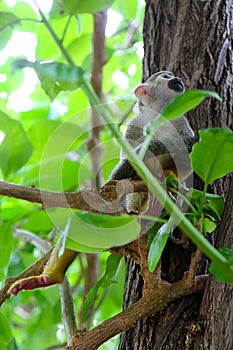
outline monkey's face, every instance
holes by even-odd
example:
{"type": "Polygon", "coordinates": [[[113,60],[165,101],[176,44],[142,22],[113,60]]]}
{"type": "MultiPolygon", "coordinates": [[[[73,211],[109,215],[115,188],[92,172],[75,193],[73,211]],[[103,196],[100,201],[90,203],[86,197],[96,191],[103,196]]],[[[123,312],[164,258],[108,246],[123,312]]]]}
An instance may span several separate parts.
{"type": "Polygon", "coordinates": [[[159,112],[176,96],[184,91],[184,85],[182,81],[179,77],[174,77],[173,72],[164,71],[155,74],[150,77],[145,83],[138,86],[135,90],[135,94],[139,101],[139,105],[142,107],[144,106],[154,110],[154,111],[159,112]]]}

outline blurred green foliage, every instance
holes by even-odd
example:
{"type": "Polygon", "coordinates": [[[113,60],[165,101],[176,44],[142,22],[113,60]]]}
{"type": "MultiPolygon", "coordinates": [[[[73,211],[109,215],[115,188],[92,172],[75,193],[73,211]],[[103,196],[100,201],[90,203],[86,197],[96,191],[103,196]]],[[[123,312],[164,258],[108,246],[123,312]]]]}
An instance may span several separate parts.
{"type": "MultiPolygon", "coordinates": [[[[50,24],[66,51],[72,58],[75,64],[90,72],[92,57],[93,12],[110,6],[106,43],[107,62],[104,67],[103,90],[107,102],[114,107],[114,122],[119,123],[134,101],[131,91],[141,81],[142,41],[142,25],[144,2],[131,0],[127,2],[103,0],[98,2],[94,1],[80,1],[77,7],[75,1],[37,1],[43,16],[33,1],[19,0],[14,2],[0,1],[0,48],[1,52],[0,93],[0,175],[2,180],[28,186],[36,186],[44,189],[60,191],[78,190],[86,185],[92,177],[89,157],[86,151],[86,141],[89,137],[90,121],[90,109],[89,102],[83,91],[72,83],[65,85],[64,81],[45,78],[43,70],[36,75],[33,69],[28,67],[25,62],[41,61],[67,63],[66,59],[43,21],[44,16],[50,24]]],[[[61,317],[58,287],[52,287],[48,289],[23,292],[7,301],[2,308],[0,315],[0,339],[1,349],[41,350],[65,340],[61,317]]],[[[16,275],[37,259],[43,253],[22,238],[13,238],[12,233],[17,228],[29,231],[45,239],[50,237],[54,226],[49,212],[41,211],[41,206],[12,198],[1,197],[1,252],[2,250],[0,276],[2,283],[6,277],[16,275]]],[[[110,291],[98,291],[98,299],[104,298],[92,320],[92,327],[122,309],[124,274],[124,267],[122,263],[110,291]]],[[[102,130],[101,137],[103,152],[100,161],[103,165],[104,181],[106,181],[119,156],[119,148],[108,131],[102,130]]],[[[79,278],[87,264],[83,256],[70,267],[68,277],[74,290],[74,304],[77,315],[83,300],[84,278],[79,278]]],[[[100,253],[100,275],[104,272],[109,253],[100,253]]],[[[103,350],[116,349],[117,337],[102,346],[103,350]]]]}

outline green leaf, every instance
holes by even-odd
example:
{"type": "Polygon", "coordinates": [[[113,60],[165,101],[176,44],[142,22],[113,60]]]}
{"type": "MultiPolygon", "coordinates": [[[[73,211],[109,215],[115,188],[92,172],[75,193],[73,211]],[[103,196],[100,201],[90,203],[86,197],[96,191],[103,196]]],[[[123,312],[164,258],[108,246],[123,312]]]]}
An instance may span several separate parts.
{"type": "Polygon", "coordinates": [[[193,89],[192,90],[188,90],[174,98],[165,109],[161,112],[162,116],[168,120],[171,120],[181,116],[187,112],[191,110],[200,104],[204,99],[204,98],[208,96],[213,97],[221,101],[221,99],[217,93],[212,91],[209,91],[193,89]]]}
{"type": "Polygon", "coordinates": [[[2,50],[8,42],[10,39],[15,25],[16,26],[19,22],[19,18],[14,15],[13,13],[5,11],[0,11],[0,50],[2,50]]]}
{"type": "MultiPolygon", "coordinates": [[[[53,120],[39,120],[32,124],[28,131],[28,136],[32,143],[34,148],[33,154],[27,165],[27,172],[24,171],[24,179],[28,185],[30,184],[51,190],[59,191],[60,190],[68,190],[77,186],[80,179],[78,175],[79,173],[80,164],[77,159],[77,157],[73,160],[69,153],[76,149],[82,143],[83,131],[76,123],[55,121],[53,120]]],[[[89,173],[85,169],[85,165],[82,165],[82,170],[85,171],[85,178],[89,173]]]]}
{"type": "Polygon", "coordinates": [[[93,13],[104,10],[106,8],[110,7],[114,1],[115,0],[98,0],[100,1],[92,0],[87,0],[89,1],[84,0],[80,0],[76,1],[72,0],[63,0],[62,2],[64,6],[64,7],[69,14],[88,13],[93,13]]]}
{"type": "Polygon", "coordinates": [[[91,55],[92,49],[92,33],[86,33],[88,34],[84,34],[80,37],[75,38],[72,42],[71,41],[67,47],[67,50],[77,65],[82,65],[83,68],[83,63],[86,58],[91,55]],[[79,49],[82,48],[82,50],[79,49]]]}
{"type": "Polygon", "coordinates": [[[13,239],[12,228],[10,223],[4,223],[0,225],[0,279],[1,281],[5,277],[7,273],[10,260],[10,257],[13,245],[13,239]]]}
{"type": "Polygon", "coordinates": [[[209,272],[213,274],[216,278],[218,282],[231,283],[233,283],[233,250],[226,248],[221,248],[217,250],[224,255],[225,259],[226,257],[229,262],[229,265],[224,269],[220,268],[215,264],[212,261],[209,268],[209,272]]]}
{"type": "Polygon", "coordinates": [[[159,230],[155,236],[150,246],[148,258],[148,266],[150,271],[153,272],[155,269],[160,259],[168,238],[171,231],[171,223],[169,222],[163,225],[159,230]]]}
{"type": "Polygon", "coordinates": [[[200,130],[199,133],[200,137],[200,141],[195,144],[192,151],[190,155],[191,160],[193,169],[202,179],[205,183],[206,186],[215,180],[224,176],[233,171],[233,163],[232,159],[233,149],[233,133],[231,130],[222,128],[210,128],[212,129],[200,130]]]}
{"type": "Polygon", "coordinates": [[[221,218],[224,208],[224,197],[213,194],[208,193],[204,193],[201,191],[195,189],[191,189],[186,195],[189,200],[191,200],[191,203],[196,207],[199,212],[203,211],[204,215],[210,218],[216,222],[219,222],[221,218]],[[205,197],[204,202],[203,201],[203,196],[205,197]],[[204,203],[204,207],[200,207],[203,205],[204,203]]]}
{"type": "Polygon", "coordinates": [[[49,13],[49,18],[52,19],[60,19],[64,17],[68,17],[66,16],[68,15],[63,6],[61,2],[58,3],[57,1],[53,1],[52,7],[49,13]]]}
{"type": "Polygon", "coordinates": [[[95,248],[85,245],[79,243],[73,240],[68,237],[67,236],[66,243],[66,248],[80,252],[87,253],[91,253],[89,254],[100,252],[102,252],[107,249],[105,248],[100,248],[102,247],[96,248],[95,246],[95,248]]]}
{"type": "Polygon", "coordinates": [[[69,237],[75,241],[82,244],[92,247],[103,248],[107,249],[113,246],[118,246],[126,244],[135,239],[140,233],[140,226],[137,221],[137,218],[131,216],[123,215],[119,217],[97,214],[88,213],[82,212],[84,213],[77,213],[76,215],[77,221],[76,225],[72,227],[69,233],[69,237]]]}
{"type": "MultiPolygon", "coordinates": [[[[75,242],[86,247],[95,248],[98,250],[108,249],[114,246],[121,246],[135,240],[140,233],[141,229],[136,216],[127,216],[129,215],[115,216],[89,213],[85,212],[75,212],[69,209],[63,208],[56,208],[56,210],[48,209],[46,211],[54,225],[58,225],[63,231],[69,217],[72,217],[68,237],[75,242]]],[[[83,200],[87,200],[84,193],[83,200]]],[[[96,203],[89,203],[94,206],[96,203]]]]}
{"type": "Polygon", "coordinates": [[[134,0],[130,0],[126,1],[115,1],[112,7],[112,9],[120,13],[124,18],[125,19],[131,19],[136,17],[139,4],[139,2],[134,0]]]}
{"type": "Polygon", "coordinates": [[[84,322],[88,312],[89,312],[90,308],[94,301],[97,293],[100,287],[104,288],[105,290],[113,283],[112,278],[116,275],[118,267],[123,256],[111,254],[108,258],[106,264],[106,269],[104,274],[91,289],[87,295],[84,302],[83,306],[82,315],[82,321],[84,322]]]}
{"type": "Polygon", "coordinates": [[[19,59],[14,62],[13,67],[14,69],[18,68],[22,68],[29,67],[34,69],[37,74],[40,81],[43,89],[48,96],[53,100],[61,90],[73,90],[79,88],[81,84],[85,84],[88,79],[88,75],[83,68],[77,66],[73,66],[57,62],[45,63],[39,61],[31,62],[25,59],[19,59]]]}
{"type": "Polygon", "coordinates": [[[154,132],[162,125],[169,121],[182,116],[184,114],[200,104],[206,96],[211,96],[217,98],[215,99],[220,99],[219,95],[215,92],[202,90],[198,90],[194,89],[195,90],[188,90],[183,93],[176,96],[161,113],[159,117],[155,119],[151,124],[150,122],[147,132],[148,134],[146,139],[144,142],[140,152],[140,156],[143,157],[153,137],[154,132]]]}
{"type": "Polygon", "coordinates": [[[206,200],[206,204],[204,208],[204,214],[208,215],[210,217],[217,222],[219,222],[223,213],[224,207],[224,197],[212,194],[206,193],[205,196],[206,200]]]}
{"type": "Polygon", "coordinates": [[[9,350],[9,345],[12,339],[12,332],[9,320],[6,317],[3,313],[0,313],[0,342],[1,350],[9,350]]]}
{"type": "Polygon", "coordinates": [[[32,147],[22,126],[19,121],[10,118],[4,113],[0,111],[0,129],[5,135],[5,136],[0,146],[0,165],[4,176],[8,176],[9,174],[13,173],[21,167],[27,162],[30,157],[32,153],[32,147]]]}
{"type": "Polygon", "coordinates": [[[45,210],[36,210],[34,211],[33,211],[31,215],[28,215],[26,223],[22,226],[23,229],[34,232],[34,233],[47,232],[51,231],[53,228],[54,226],[45,210]]]}
{"type": "Polygon", "coordinates": [[[216,223],[211,220],[207,218],[204,218],[203,223],[203,234],[205,235],[207,233],[212,233],[215,229],[217,225],[216,223]]]}

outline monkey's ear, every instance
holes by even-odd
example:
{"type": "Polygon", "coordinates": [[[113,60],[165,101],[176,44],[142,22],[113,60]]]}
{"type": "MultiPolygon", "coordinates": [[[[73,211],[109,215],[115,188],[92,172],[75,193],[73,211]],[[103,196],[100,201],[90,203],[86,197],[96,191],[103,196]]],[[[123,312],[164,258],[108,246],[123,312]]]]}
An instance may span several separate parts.
{"type": "Polygon", "coordinates": [[[148,84],[141,84],[135,88],[134,93],[138,100],[140,101],[146,105],[152,102],[153,98],[151,94],[150,89],[148,84]]]}

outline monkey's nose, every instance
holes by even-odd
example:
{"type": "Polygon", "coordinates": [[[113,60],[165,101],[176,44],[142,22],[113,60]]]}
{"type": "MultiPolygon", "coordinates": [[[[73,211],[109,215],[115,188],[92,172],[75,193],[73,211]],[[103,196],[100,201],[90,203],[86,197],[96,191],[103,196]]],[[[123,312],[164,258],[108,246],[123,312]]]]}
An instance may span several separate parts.
{"type": "Polygon", "coordinates": [[[184,90],[184,85],[181,79],[176,77],[171,79],[168,82],[168,87],[173,90],[179,92],[183,92],[184,90]]]}

